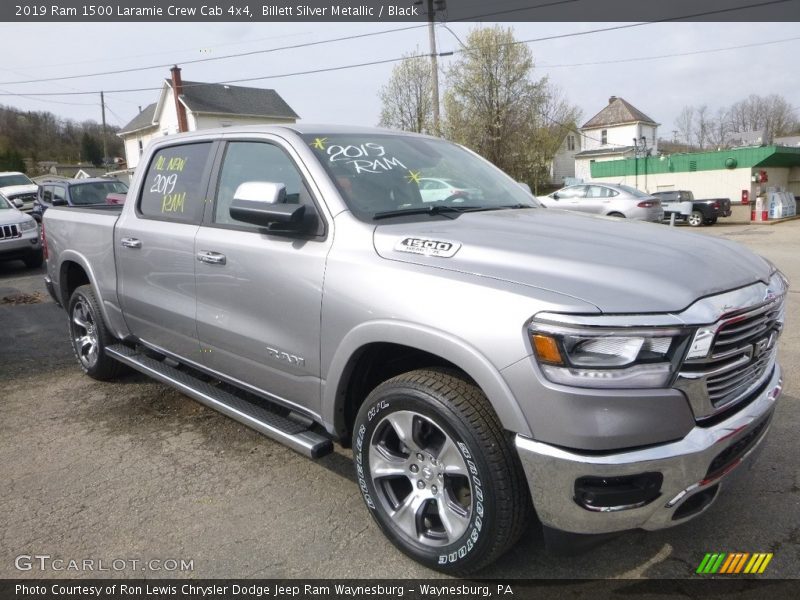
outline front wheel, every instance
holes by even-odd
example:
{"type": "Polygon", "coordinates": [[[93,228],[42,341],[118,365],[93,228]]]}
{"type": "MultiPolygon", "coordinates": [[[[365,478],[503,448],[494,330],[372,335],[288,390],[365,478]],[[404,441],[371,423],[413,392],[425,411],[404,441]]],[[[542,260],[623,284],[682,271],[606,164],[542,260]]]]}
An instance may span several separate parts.
{"type": "Polygon", "coordinates": [[[471,573],[491,563],[514,544],[523,532],[530,514],[530,501],[522,468],[505,432],[485,396],[474,384],[452,374],[431,370],[416,370],[390,379],[374,389],[360,409],[355,422],[354,459],[360,488],[372,515],[384,533],[400,550],[428,567],[455,574],[471,573]]]}
{"type": "Polygon", "coordinates": [[[75,289],[68,304],[69,326],[70,337],[74,353],[85,373],[94,379],[103,380],[111,380],[118,376],[122,370],[123,365],[105,353],[105,349],[114,342],[114,338],[105,326],[99,306],[91,285],[84,285],[75,289]]]}
{"type": "Polygon", "coordinates": [[[704,224],[704,218],[703,214],[699,211],[693,211],[687,218],[688,224],[692,227],[698,227],[704,224]]]}

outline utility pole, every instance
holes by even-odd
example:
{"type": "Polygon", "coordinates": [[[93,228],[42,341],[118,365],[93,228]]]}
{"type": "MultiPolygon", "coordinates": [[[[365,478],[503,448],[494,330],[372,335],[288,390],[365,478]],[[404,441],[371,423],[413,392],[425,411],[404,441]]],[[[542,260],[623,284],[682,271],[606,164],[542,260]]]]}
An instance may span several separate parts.
{"type": "Polygon", "coordinates": [[[434,0],[427,0],[428,18],[428,27],[431,57],[432,81],[433,124],[434,129],[434,133],[437,137],[441,135],[440,126],[440,110],[439,95],[438,66],[435,31],[435,19],[434,0]]]}
{"type": "MultiPolygon", "coordinates": [[[[446,0],[427,0],[427,14],[429,38],[432,76],[432,86],[433,121],[434,135],[438,136],[441,135],[440,126],[440,112],[437,51],[436,47],[435,26],[435,16],[437,11],[444,11],[446,8],[446,0]]],[[[413,5],[422,5],[425,0],[415,0],[413,5]]],[[[448,55],[453,53],[446,53],[442,55],[448,55]]]]}
{"type": "Polygon", "coordinates": [[[103,165],[105,169],[106,157],[107,159],[106,124],[105,108],[104,97],[104,93],[102,90],[100,93],[101,104],[102,122],[102,136],[103,158],[103,165]]]}

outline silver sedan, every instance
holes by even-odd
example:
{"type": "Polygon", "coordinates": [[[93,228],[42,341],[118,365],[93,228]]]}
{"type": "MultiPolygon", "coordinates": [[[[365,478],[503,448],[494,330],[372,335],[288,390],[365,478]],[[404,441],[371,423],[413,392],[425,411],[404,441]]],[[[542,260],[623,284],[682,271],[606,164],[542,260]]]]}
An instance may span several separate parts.
{"type": "Polygon", "coordinates": [[[559,208],[573,211],[656,222],[661,222],[663,218],[663,210],[660,200],[635,188],[626,185],[588,182],[583,184],[568,186],[546,196],[537,197],[547,208],[559,208]]]}

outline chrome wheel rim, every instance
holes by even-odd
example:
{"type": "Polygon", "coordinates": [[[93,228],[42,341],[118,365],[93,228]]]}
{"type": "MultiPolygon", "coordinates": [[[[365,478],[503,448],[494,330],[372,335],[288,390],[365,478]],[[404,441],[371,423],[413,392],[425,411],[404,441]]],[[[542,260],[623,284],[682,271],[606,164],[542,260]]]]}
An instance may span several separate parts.
{"type": "Polygon", "coordinates": [[[369,445],[370,476],[377,495],[387,514],[396,527],[409,538],[429,546],[444,546],[454,543],[466,532],[471,519],[473,490],[465,460],[452,438],[430,418],[414,411],[398,411],[384,417],[376,426],[369,445]]]}
{"type": "Polygon", "coordinates": [[[79,300],[73,307],[71,324],[73,344],[78,358],[85,367],[90,368],[96,364],[98,359],[98,343],[96,323],[90,309],[84,300],[79,300]]]}
{"type": "Polygon", "coordinates": [[[693,213],[688,217],[688,221],[691,226],[699,226],[702,222],[702,217],[703,216],[698,213],[693,213]]]}

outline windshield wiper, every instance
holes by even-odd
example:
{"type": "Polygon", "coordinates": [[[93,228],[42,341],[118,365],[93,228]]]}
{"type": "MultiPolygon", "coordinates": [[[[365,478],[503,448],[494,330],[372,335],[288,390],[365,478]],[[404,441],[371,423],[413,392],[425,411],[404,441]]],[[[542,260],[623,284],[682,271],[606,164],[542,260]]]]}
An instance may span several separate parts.
{"type": "Polygon", "coordinates": [[[489,208],[477,206],[461,206],[439,205],[434,205],[425,207],[417,207],[378,212],[374,214],[372,218],[376,220],[398,216],[413,215],[422,214],[435,215],[453,213],[460,213],[481,210],[489,210],[489,208]]]}
{"type": "Polygon", "coordinates": [[[375,214],[371,217],[375,220],[399,216],[423,214],[434,215],[446,215],[454,213],[458,214],[467,212],[488,211],[507,209],[519,209],[536,208],[536,206],[517,203],[518,204],[491,206],[464,206],[442,205],[435,205],[424,207],[417,207],[379,212],[375,214]]]}
{"type": "Polygon", "coordinates": [[[530,205],[519,203],[514,204],[506,205],[500,205],[491,208],[493,209],[520,209],[539,208],[535,205],[530,205]]]}

